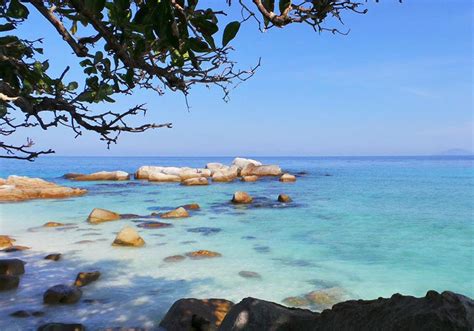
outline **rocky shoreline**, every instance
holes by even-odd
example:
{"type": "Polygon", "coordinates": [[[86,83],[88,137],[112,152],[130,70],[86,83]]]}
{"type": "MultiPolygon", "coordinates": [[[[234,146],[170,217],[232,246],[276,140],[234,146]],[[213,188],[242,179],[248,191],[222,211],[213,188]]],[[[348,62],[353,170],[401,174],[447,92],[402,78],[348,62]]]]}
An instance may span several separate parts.
{"type": "MultiPolygon", "coordinates": [[[[472,299],[462,295],[447,291],[440,293],[428,291],[425,297],[419,298],[395,294],[389,298],[379,298],[375,300],[346,300],[351,297],[340,288],[335,287],[315,290],[307,293],[299,293],[281,300],[284,305],[249,297],[237,303],[221,298],[198,299],[194,298],[183,298],[174,303],[159,324],[158,330],[372,330],[474,330],[474,303],[472,299]]],[[[85,174],[68,174],[64,176],[68,180],[80,182],[91,181],[128,181],[133,179],[188,185],[207,185],[211,182],[231,182],[239,178],[244,182],[254,182],[263,177],[277,178],[284,183],[296,181],[296,176],[284,172],[278,165],[264,165],[255,160],[236,158],[231,165],[208,163],[205,168],[142,166],[133,175],[120,171],[85,174]]],[[[201,207],[196,203],[189,203],[146,215],[126,214],[101,208],[94,208],[83,222],[90,227],[105,227],[103,223],[120,222],[125,224],[113,237],[102,238],[117,250],[133,250],[148,245],[142,236],[146,230],[174,227],[177,222],[184,222],[200,213],[201,207]]],[[[34,199],[73,197],[87,194],[86,190],[61,186],[34,178],[11,176],[7,180],[0,179],[0,201],[13,202],[34,199]]],[[[100,266],[89,270],[74,270],[76,276],[65,282],[42,289],[43,295],[36,298],[47,307],[74,305],[85,300],[82,296],[92,290],[89,285],[95,282],[102,283],[103,277],[100,266]]],[[[0,291],[8,295],[29,284],[22,284],[24,275],[34,272],[21,258],[22,251],[31,247],[18,245],[15,238],[0,234],[0,251],[4,254],[18,252],[15,258],[0,258],[0,291]]],[[[221,203],[233,208],[244,209],[268,204],[289,207],[297,205],[288,194],[280,193],[262,202],[262,197],[251,195],[244,191],[236,191],[221,203]]],[[[175,252],[161,260],[168,265],[195,260],[197,264],[210,259],[221,259],[224,253],[194,246],[194,250],[189,249],[175,252]]],[[[38,322],[38,330],[49,331],[90,330],[86,323],[79,319],[73,324],[38,322]]],[[[7,313],[14,318],[38,318],[47,314],[44,310],[26,306],[7,313]]],[[[30,228],[31,232],[52,228],[59,229],[77,229],[77,224],[49,221],[42,226],[30,228]]],[[[52,275],[55,266],[68,259],[68,255],[55,252],[40,257],[51,264],[52,275]]],[[[241,270],[237,275],[250,281],[265,281],[259,273],[251,270],[241,270]]],[[[220,232],[220,228],[204,227],[193,227],[186,231],[206,234],[220,232]]],[[[112,325],[108,330],[151,330],[143,327],[126,328],[112,325]]],[[[88,244],[91,240],[82,240],[76,244],[88,244]]],[[[75,322],[74,316],[68,316],[67,320],[75,322]]]]}

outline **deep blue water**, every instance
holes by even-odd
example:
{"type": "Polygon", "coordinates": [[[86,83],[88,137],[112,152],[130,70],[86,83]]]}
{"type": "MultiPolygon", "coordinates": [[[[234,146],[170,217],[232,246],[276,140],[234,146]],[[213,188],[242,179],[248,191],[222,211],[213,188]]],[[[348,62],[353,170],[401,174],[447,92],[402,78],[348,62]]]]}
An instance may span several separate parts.
{"type": "Polygon", "coordinates": [[[285,297],[303,295],[313,290],[336,289],[341,299],[389,296],[395,292],[421,296],[428,290],[450,290],[474,297],[474,157],[254,157],[266,164],[278,164],[290,173],[304,172],[295,183],[281,183],[274,179],[266,179],[253,183],[217,183],[204,187],[185,187],[175,184],[152,184],[140,181],[120,183],[106,182],[76,183],[60,178],[66,172],[88,173],[103,170],[123,170],[133,173],[142,165],[203,167],[208,162],[230,163],[233,158],[83,157],[44,157],[33,163],[0,160],[0,178],[13,174],[39,177],[66,185],[86,187],[90,194],[80,198],[0,204],[0,233],[15,235],[19,244],[32,246],[31,252],[18,254],[29,262],[21,287],[15,294],[0,293],[0,329],[24,330],[39,323],[33,319],[17,320],[6,317],[11,311],[28,308],[46,310],[45,320],[80,320],[89,327],[156,325],[173,301],[181,297],[222,297],[237,301],[249,295],[282,303],[285,297]],[[139,249],[117,249],[110,246],[116,232],[133,221],[112,222],[91,228],[84,220],[94,207],[142,215],[175,207],[190,202],[198,202],[203,209],[188,219],[173,221],[175,227],[157,230],[139,229],[148,245],[139,249]],[[41,296],[47,286],[72,280],[79,269],[97,268],[103,272],[102,279],[84,290],[84,298],[97,300],[95,304],[82,303],[73,307],[49,308],[42,305],[41,296]],[[197,261],[187,260],[172,264],[163,262],[164,257],[187,252],[196,249],[208,249],[223,253],[221,258],[197,261]],[[242,189],[255,197],[259,208],[236,208],[228,203],[233,192],[242,189]],[[66,231],[30,229],[51,220],[73,223],[79,227],[66,231]],[[65,253],[64,260],[52,266],[41,259],[44,254],[57,251],[65,253]],[[279,193],[288,193],[295,201],[286,207],[274,202],[279,193]],[[244,279],[237,274],[243,270],[258,272],[262,279],[244,279]],[[76,243],[85,239],[94,241],[86,244],[76,243]]]}

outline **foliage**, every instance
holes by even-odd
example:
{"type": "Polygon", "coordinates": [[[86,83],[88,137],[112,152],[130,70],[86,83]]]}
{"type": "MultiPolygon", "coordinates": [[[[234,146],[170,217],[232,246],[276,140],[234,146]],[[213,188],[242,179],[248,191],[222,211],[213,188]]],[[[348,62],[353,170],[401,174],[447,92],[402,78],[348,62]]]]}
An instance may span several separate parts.
{"type": "MultiPolygon", "coordinates": [[[[289,0],[280,0],[277,7],[274,0],[243,0],[233,3],[229,0],[221,5],[223,9],[205,7],[202,0],[88,0],[48,1],[34,0],[26,1],[13,0],[3,1],[0,7],[0,115],[0,134],[6,138],[21,128],[40,127],[45,130],[57,126],[67,126],[80,136],[84,130],[97,132],[107,144],[115,143],[121,132],[141,132],[154,128],[171,127],[171,123],[131,126],[126,123],[128,116],[146,112],[144,105],[138,105],[127,110],[98,112],[93,110],[95,104],[111,107],[117,95],[130,95],[138,89],[147,89],[162,94],[167,90],[182,92],[186,97],[193,85],[217,86],[223,90],[226,99],[231,85],[246,80],[253,75],[260,62],[247,70],[238,70],[229,56],[232,50],[231,44],[244,22],[255,19],[261,31],[294,23],[305,23],[318,32],[327,30],[337,33],[337,29],[324,27],[323,23],[330,18],[334,21],[341,21],[341,14],[345,11],[364,13],[359,2],[347,0],[322,0],[302,1],[298,5],[289,0]],[[50,73],[48,60],[41,60],[43,40],[23,40],[16,29],[22,24],[29,24],[33,11],[44,19],[44,24],[51,24],[62,40],[68,44],[83,71],[83,81],[67,81],[67,74],[70,68],[66,67],[57,78],[50,73]],[[225,16],[238,5],[240,16],[235,19],[225,16]],[[221,24],[222,18],[229,24],[221,24]]],[[[52,150],[32,151],[33,141],[29,139],[20,147],[0,141],[0,147],[4,152],[3,157],[32,160],[41,154],[50,154],[52,150]]]]}

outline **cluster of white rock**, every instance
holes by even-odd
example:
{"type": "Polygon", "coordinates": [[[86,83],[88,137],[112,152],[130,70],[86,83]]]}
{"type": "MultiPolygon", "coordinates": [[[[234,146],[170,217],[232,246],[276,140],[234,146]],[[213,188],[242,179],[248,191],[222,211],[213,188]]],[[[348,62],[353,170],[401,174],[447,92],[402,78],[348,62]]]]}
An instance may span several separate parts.
{"type": "Polygon", "coordinates": [[[145,166],[140,167],[135,174],[135,179],[143,179],[156,182],[180,182],[184,185],[204,185],[208,184],[208,178],[215,182],[229,182],[239,177],[246,181],[253,181],[262,176],[279,176],[283,173],[281,169],[278,165],[264,165],[260,162],[253,159],[235,158],[231,165],[225,165],[221,163],[209,163],[203,168],[175,167],[145,166]],[[253,180],[247,180],[251,175],[253,180]]]}
{"type": "MultiPolygon", "coordinates": [[[[214,182],[230,182],[240,177],[242,181],[249,182],[253,182],[264,176],[280,176],[280,181],[285,182],[290,182],[296,180],[295,176],[288,174],[283,174],[282,169],[277,165],[264,165],[260,162],[255,160],[237,157],[233,161],[231,165],[225,165],[221,163],[209,163],[203,168],[177,167],[153,166],[142,166],[134,174],[135,179],[142,180],[147,180],[153,182],[178,182],[184,185],[207,185],[211,179],[214,182]]],[[[130,175],[122,171],[102,171],[97,173],[87,174],[80,174],[72,173],[64,175],[65,178],[78,181],[118,180],[126,180],[130,179],[130,175]]]]}

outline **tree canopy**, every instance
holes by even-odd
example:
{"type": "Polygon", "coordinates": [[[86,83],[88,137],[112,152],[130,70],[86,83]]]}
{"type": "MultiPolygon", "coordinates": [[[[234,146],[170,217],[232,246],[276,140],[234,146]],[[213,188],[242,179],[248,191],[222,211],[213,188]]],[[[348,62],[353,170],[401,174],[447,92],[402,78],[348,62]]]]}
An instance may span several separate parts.
{"type": "Polygon", "coordinates": [[[231,86],[248,79],[254,74],[261,62],[257,59],[254,67],[242,69],[230,58],[233,49],[231,44],[243,22],[254,21],[260,31],[288,26],[297,23],[308,26],[318,32],[346,33],[338,29],[345,12],[366,13],[363,2],[348,0],[228,0],[224,2],[197,0],[62,0],[50,1],[34,0],[26,1],[2,1],[0,8],[0,119],[0,157],[32,160],[42,154],[51,154],[53,150],[35,150],[31,138],[21,145],[9,143],[7,138],[21,129],[39,127],[45,130],[60,126],[69,127],[79,137],[84,130],[96,132],[108,145],[116,142],[121,132],[140,132],[157,128],[171,128],[171,123],[147,123],[137,126],[126,124],[129,117],[146,111],[145,104],[139,104],[129,109],[117,110],[114,98],[118,95],[130,95],[138,89],[152,90],[161,95],[167,91],[180,92],[186,97],[194,85],[215,86],[222,89],[225,100],[231,86]],[[72,81],[68,79],[69,66],[65,67],[60,75],[54,77],[48,67],[55,59],[44,60],[43,47],[53,46],[52,40],[25,40],[18,34],[20,24],[29,24],[33,11],[54,28],[60,42],[67,43],[76,62],[70,64],[82,67],[83,74],[82,81],[72,81]],[[228,17],[232,7],[238,7],[238,17],[228,17]],[[111,110],[99,112],[94,109],[97,103],[111,110]]]}

